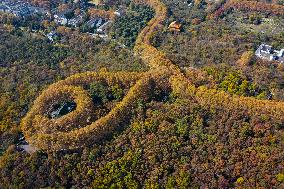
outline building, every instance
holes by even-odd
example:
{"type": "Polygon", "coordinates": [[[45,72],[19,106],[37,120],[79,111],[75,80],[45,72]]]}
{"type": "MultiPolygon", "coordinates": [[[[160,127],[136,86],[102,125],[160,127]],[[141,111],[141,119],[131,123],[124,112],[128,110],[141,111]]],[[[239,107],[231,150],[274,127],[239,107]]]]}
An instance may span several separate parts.
{"type": "Polygon", "coordinates": [[[73,18],[68,21],[68,25],[75,27],[78,27],[83,21],[83,16],[81,15],[79,15],[73,18]]]}
{"type": "Polygon", "coordinates": [[[97,19],[90,19],[90,20],[86,22],[86,24],[89,28],[93,28],[96,24],[97,23],[97,19]]]}
{"type": "Polygon", "coordinates": [[[115,15],[119,17],[124,15],[125,13],[125,11],[122,7],[118,9],[114,12],[115,15]]]}
{"type": "Polygon", "coordinates": [[[86,22],[86,24],[89,28],[93,28],[96,27],[97,28],[101,26],[103,22],[103,19],[99,17],[95,18],[93,18],[86,22]]]}
{"type": "Polygon", "coordinates": [[[96,28],[98,28],[103,24],[104,20],[105,19],[99,18],[98,22],[96,24],[96,28]]]}
{"type": "Polygon", "coordinates": [[[68,19],[66,15],[71,14],[73,11],[73,9],[68,9],[61,11],[57,11],[55,12],[53,18],[54,16],[54,20],[57,24],[62,25],[66,25],[68,23],[68,19]]]}
{"type": "Polygon", "coordinates": [[[88,22],[87,20],[86,24],[89,28],[93,28],[94,27],[98,28],[105,22],[103,18],[99,17],[95,17],[97,18],[91,18],[88,22]]]}
{"type": "Polygon", "coordinates": [[[47,34],[47,38],[52,42],[53,42],[55,37],[58,36],[56,32],[55,31],[51,31],[51,32],[47,34]]]}
{"type": "Polygon", "coordinates": [[[31,14],[28,7],[23,5],[24,6],[19,6],[15,8],[12,10],[12,14],[13,14],[18,17],[23,17],[31,15],[31,14]]]}
{"type": "Polygon", "coordinates": [[[112,21],[108,21],[106,22],[97,29],[97,32],[100,33],[106,33],[109,28],[111,27],[112,21]]]}
{"type": "Polygon", "coordinates": [[[177,32],[181,31],[182,25],[177,21],[175,21],[171,23],[170,24],[168,28],[170,31],[179,31],[177,32]]]}
{"type": "Polygon", "coordinates": [[[22,0],[15,0],[17,1],[9,0],[4,0],[0,1],[0,12],[4,12],[13,14],[18,17],[24,17],[29,16],[35,14],[40,14],[45,15],[49,12],[48,11],[42,8],[34,6],[27,2],[22,0]]]}
{"type": "Polygon", "coordinates": [[[0,5],[0,12],[3,12],[10,13],[11,11],[8,6],[4,5],[0,5]]]}
{"type": "Polygon", "coordinates": [[[48,15],[49,13],[49,11],[43,8],[32,6],[30,6],[28,7],[31,14],[48,15]]]}
{"type": "Polygon", "coordinates": [[[54,17],[54,21],[58,24],[62,25],[66,25],[68,23],[68,19],[66,18],[65,14],[59,13],[61,14],[55,14],[54,17]]]}
{"type": "Polygon", "coordinates": [[[279,61],[280,63],[284,63],[284,49],[279,50],[281,51],[275,50],[272,48],[273,47],[265,44],[261,44],[257,50],[256,50],[255,54],[257,57],[271,61],[279,61]]]}

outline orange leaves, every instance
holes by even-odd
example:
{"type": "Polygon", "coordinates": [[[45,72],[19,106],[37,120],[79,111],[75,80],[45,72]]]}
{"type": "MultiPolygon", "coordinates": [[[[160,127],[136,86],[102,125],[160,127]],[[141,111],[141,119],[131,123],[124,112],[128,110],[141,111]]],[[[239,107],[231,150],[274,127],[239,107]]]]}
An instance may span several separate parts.
{"type": "Polygon", "coordinates": [[[64,80],[52,85],[37,98],[31,110],[23,120],[21,126],[28,142],[33,145],[40,148],[49,150],[72,149],[97,142],[113,132],[120,126],[128,120],[131,115],[132,109],[136,107],[138,100],[142,100],[146,101],[150,99],[155,88],[162,90],[169,90],[169,86],[167,81],[170,75],[167,70],[154,71],[143,74],[121,72],[117,73],[101,72],[100,73],[88,72],[74,75],[64,80]],[[91,123],[88,122],[88,116],[93,114],[93,104],[91,99],[82,87],[95,81],[99,81],[104,82],[111,86],[121,84],[126,87],[130,88],[128,94],[105,116],[91,123]],[[77,105],[76,109],[72,112],[57,119],[51,119],[45,116],[47,109],[54,104],[63,100],[73,100],[77,105]]]}
{"type": "Polygon", "coordinates": [[[254,56],[254,52],[252,51],[247,51],[243,53],[241,57],[237,62],[237,64],[239,64],[241,66],[247,66],[251,63],[254,56]]]}
{"type": "Polygon", "coordinates": [[[284,122],[284,103],[280,102],[273,101],[267,100],[260,100],[250,97],[245,97],[233,96],[228,94],[224,92],[217,91],[216,89],[209,89],[205,87],[199,87],[197,88],[193,85],[192,85],[181,77],[175,76],[171,78],[171,84],[173,87],[173,91],[176,95],[181,96],[188,99],[193,99],[203,106],[209,109],[216,107],[229,110],[237,109],[241,110],[246,111],[251,115],[265,115],[272,119],[273,119],[277,122],[284,122]]]}
{"type": "Polygon", "coordinates": [[[213,18],[217,18],[223,14],[226,11],[232,8],[237,10],[246,11],[252,11],[261,12],[274,15],[284,15],[284,6],[275,4],[272,4],[255,1],[241,0],[230,0],[209,17],[213,18]]]}
{"type": "MultiPolygon", "coordinates": [[[[50,150],[71,149],[78,148],[98,142],[129,121],[133,110],[136,107],[139,100],[147,101],[150,100],[155,90],[166,91],[172,90],[176,96],[180,96],[184,98],[193,100],[205,108],[213,111],[214,108],[221,108],[229,110],[236,110],[246,111],[252,115],[265,115],[276,120],[278,122],[284,122],[284,103],[265,100],[258,100],[253,98],[233,96],[226,93],[204,87],[196,87],[181,73],[180,69],[169,60],[164,53],[160,51],[151,45],[151,39],[155,32],[162,28],[162,23],[165,19],[167,15],[166,6],[158,0],[136,1],[146,3],[155,9],[156,15],[141,32],[138,37],[134,49],[136,54],[139,54],[143,60],[149,64],[152,69],[148,72],[144,73],[126,72],[110,73],[104,70],[98,73],[92,72],[87,72],[80,74],[76,74],[64,80],[53,84],[37,98],[31,110],[22,121],[22,128],[28,142],[33,145],[40,148],[50,150]],[[108,114],[90,123],[89,122],[89,115],[93,114],[94,107],[91,99],[83,87],[93,82],[102,82],[109,86],[120,85],[129,90],[125,97],[112,108],[108,114]],[[75,111],[56,119],[50,119],[45,116],[46,109],[53,104],[65,100],[73,100],[77,105],[75,111]]],[[[251,53],[245,53],[241,59],[242,63],[246,64],[250,61],[251,53]]],[[[92,14],[111,14],[102,11],[90,10],[92,14]]],[[[238,1],[229,1],[237,8],[240,6],[238,1]]],[[[244,1],[244,7],[248,6],[250,2],[244,1]]],[[[66,28],[58,28],[62,32],[66,32],[66,28]]],[[[260,10],[260,8],[252,8],[253,9],[260,10]]]]}
{"type": "Polygon", "coordinates": [[[194,25],[197,25],[201,23],[201,20],[199,18],[196,18],[192,19],[191,23],[194,25]]]}
{"type": "Polygon", "coordinates": [[[155,12],[155,17],[149,21],[148,25],[144,28],[138,36],[136,42],[136,44],[134,48],[135,53],[139,54],[143,60],[149,64],[152,69],[160,68],[164,66],[170,71],[174,73],[180,73],[180,71],[178,67],[173,64],[172,63],[166,56],[165,54],[161,52],[151,45],[151,39],[155,32],[162,28],[163,27],[162,22],[166,19],[167,15],[167,9],[165,5],[161,2],[158,0],[141,0],[136,2],[141,3],[143,2],[154,8],[155,12]]]}
{"type": "Polygon", "coordinates": [[[90,17],[94,17],[97,16],[112,20],[116,19],[115,18],[115,15],[113,10],[108,11],[104,10],[97,9],[93,8],[89,8],[91,9],[88,9],[88,15],[89,13],[90,17]]]}
{"type": "Polygon", "coordinates": [[[252,11],[263,12],[275,15],[284,15],[284,6],[280,5],[264,3],[255,1],[247,1],[241,0],[243,1],[237,0],[232,0],[230,3],[230,7],[231,7],[238,10],[252,11]]]}
{"type": "Polygon", "coordinates": [[[28,1],[35,5],[42,7],[49,8],[50,6],[50,0],[30,0],[28,1]]]}
{"type": "MultiPolygon", "coordinates": [[[[121,103],[111,112],[107,119],[102,118],[88,126],[88,118],[93,112],[94,107],[93,106],[92,100],[87,93],[81,86],[86,85],[94,81],[104,81],[110,85],[113,85],[117,83],[123,83],[126,87],[130,87],[131,83],[139,78],[139,74],[133,73],[115,73],[115,74],[104,72],[99,73],[85,72],[87,73],[74,75],[64,80],[52,85],[39,96],[34,103],[34,105],[28,114],[22,121],[22,128],[28,141],[32,144],[43,149],[58,150],[64,148],[76,148],[83,144],[85,144],[84,141],[93,140],[97,140],[99,136],[107,133],[108,129],[115,128],[120,121],[125,117],[119,116],[121,103]],[[74,101],[77,105],[74,111],[66,115],[56,119],[51,119],[45,116],[48,108],[57,103],[65,100],[74,101]],[[104,128],[105,123],[110,128],[104,128]],[[93,136],[87,133],[93,133],[93,136]],[[118,121],[114,121],[117,117],[118,121]]],[[[130,102],[134,102],[136,100],[132,98],[130,102]]],[[[134,94],[138,94],[137,90],[134,94]]]]}
{"type": "Polygon", "coordinates": [[[57,9],[61,12],[68,10],[71,8],[71,5],[67,4],[60,4],[57,9]]]}

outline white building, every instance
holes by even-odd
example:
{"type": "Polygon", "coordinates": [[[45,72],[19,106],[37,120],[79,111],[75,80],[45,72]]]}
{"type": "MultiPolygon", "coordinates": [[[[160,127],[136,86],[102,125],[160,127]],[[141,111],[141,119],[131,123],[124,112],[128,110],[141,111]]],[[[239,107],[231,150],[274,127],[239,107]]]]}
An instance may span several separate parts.
{"type": "Polygon", "coordinates": [[[54,37],[57,36],[56,32],[55,31],[51,31],[51,32],[47,34],[47,38],[52,42],[54,41],[54,37]]]}
{"type": "Polygon", "coordinates": [[[78,27],[83,21],[83,16],[81,15],[80,15],[76,16],[76,17],[69,20],[68,23],[70,25],[74,27],[78,27]]]}
{"type": "Polygon", "coordinates": [[[68,22],[68,20],[64,14],[55,14],[54,16],[54,20],[57,24],[66,25],[68,22]]]}
{"type": "Polygon", "coordinates": [[[119,17],[124,15],[125,14],[125,10],[122,8],[117,9],[114,13],[115,15],[119,17]]]}
{"type": "Polygon", "coordinates": [[[278,51],[279,50],[275,50],[270,46],[265,44],[261,44],[257,50],[256,50],[255,54],[257,57],[271,61],[279,61],[280,63],[284,63],[284,49],[282,49],[278,51]]]}
{"type": "Polygon", "coordinates": [[[107,30],[111,27],[112,21],[108,21],[106,22],[97,29],[97,32],[100,33],[106,33],[107,30]]]}

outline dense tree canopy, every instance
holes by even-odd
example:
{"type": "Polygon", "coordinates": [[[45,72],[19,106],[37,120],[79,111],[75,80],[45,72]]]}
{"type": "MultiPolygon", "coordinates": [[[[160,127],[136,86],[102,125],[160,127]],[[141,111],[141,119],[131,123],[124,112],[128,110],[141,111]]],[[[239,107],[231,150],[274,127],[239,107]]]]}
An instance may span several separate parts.
{"type": "MultiPolygon", "coordinates": [[[[237,19],[248,12],[266,12],[262,15],[275,20],[283,19],[277,12],[281,7],[281,1],[243,1],[220,1],[216,4],[210,1],[200,0],[181,2],[177,0],[135,0],[135,3],[146,3],[149,7],[135,4],[129,1],[119,1],[134,12],[118,19],[114,26],[114,37],[135,49],[122,47],[118,42],[96,39],[66,27],[56,27],[61,37],[54,43],[50,43],[39,34],[21,30],[9,23],[1,25],[0,40],[0,83],[1,88],[0,107],[0,188],[43,188],[47,187],[64,188],[237,188],[282,188],[284,183],[284,170],[283,131],[284,127],[283,82],[284,68],[282,64],[259,59],[252,55],[260,43],[272,43],[276,46],[280,46],[284,39],[284,35],[277,29],[274,35],[259,30],[251,31],[250,26],[262,25],[251,18],[237,19]],[[69,113],[52,118],[51,114],[62,104],[71,102],[77,105],[69,113]],[[39,149],[33,153],[19,145],[22,130],[25,135],[25,140],[39,149]],[[168,31],[168,24],[175,20],[181,21],[183,28],[182,32],[168,31]],[[222,12],[222,18],[214,20],[211,16],[230,4],[235,8],[235,12],[230,10],[222,12]],[[255,4],[270,9],[265,11],[249,6],[255,4]],[[269,16],[266,11],[277,11],[269,16]]],[[[110,6],[117,6],[118,2],[104,1],[110,6]]]]}

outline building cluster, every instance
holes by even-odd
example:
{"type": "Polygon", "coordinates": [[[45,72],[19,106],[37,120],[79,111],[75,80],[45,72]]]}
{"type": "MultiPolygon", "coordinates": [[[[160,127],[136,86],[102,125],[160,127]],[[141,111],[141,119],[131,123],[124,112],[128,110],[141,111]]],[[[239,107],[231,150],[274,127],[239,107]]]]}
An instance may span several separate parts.
{"type": "Polygon", "coordinates": [[[0,3],[0,12],[10,13],[18,17],[24,17],[36,14],[40,14],[44,15],[48,14],[48,10],[47,10],[43,8],[34,6],[26,1],[22,0],[1,0],[0,3]]]}
{"type": "MultiPolygon", "coordinates": [[[[95,31],[98,33],[106,33],[106,32],[110,27],[112,23],[112,21],[107,19],[100,16],[94,16],[87,20],[84,19],[85,15],[85,13],[75,16],[72,18],[68,19],[66,15],[73,11],[72,9],[68,10],[67,10],[55,13],[54,16],[54,22],[60,25],[68,25],[73,27],[77,27],[84,24],[89,28],[93,28],[97,30],[95,31]]],[[[114,12],[114,14],[118,17],[122,16],[124,14],[124,10],[121,8],[114,12]]]]}
{"type": "MultiPolygon", "coordinates": [[[[14,15],[18,17],[25,17],[38,14],[43,15],[50,15],[49,19],[53,20],[57,25],[67,26],[76,28],[82,26],[86,27],[89,32],[91,31],[90,35],[95,36],[100,36],[107,37],[107,34],[111,26],[113,21],[102,16],[93,16],[88,18],[86,11],[88,8],[88,4],[85,4],[84,1],[74,1],[74,3],[82,3],[81,6],[80,14],[74,15],[74,7],[59,11],[55,9],[49,11],[43,8],[35,6],[30,3],[26,0],[0,0],[0,12],[9,13],[14,15]]],[[[46,35],[49,40],[53,42],[58,35],[54,30],[46,35]]],[[[112,13],[117,17],[124,16],[125,11],[122,7],[112,13]]],[[[101,5],[103,4],[101,0],[93,0],[91,5],[101,5]]]]}
{"type": "Polygon", "coordinates": [[[284,49],[278,50],[273,49],[272,46],[270,46],[266,44],[261,44],[257,50],[256,50],[255,54],[257,57],[271,61],[277,61],[281,63],[284,63],[284,49]]]}
{"type": "MultiPolygon", "coordinates": [[[[101,16],[93,16],[88,19],[86,19],[86,15],[85,11],[81,10],[82,13],[71,18],[66,17],[71,14],[73,10],[71,9],[67,9],[67,10],[56,12],[53,15],[54,22],[59,25],[69,26],[77,28],[78,27],[82,25],[84,25],[92,31],[92,33],[86,32],[89,34],[94,37],[107,38],[108,36],[107,34],[113,22],[112,20],[105,18],[101,16]]],[[[58,37],[58,35],[55,31],[51,31],[47,36],[50,41],[53,42],[56,37],[58,37]]],[[[125,10],[122,8],[120,8],[113,12],[117,17],[119,17],[125,14],[125,10]]]]}

